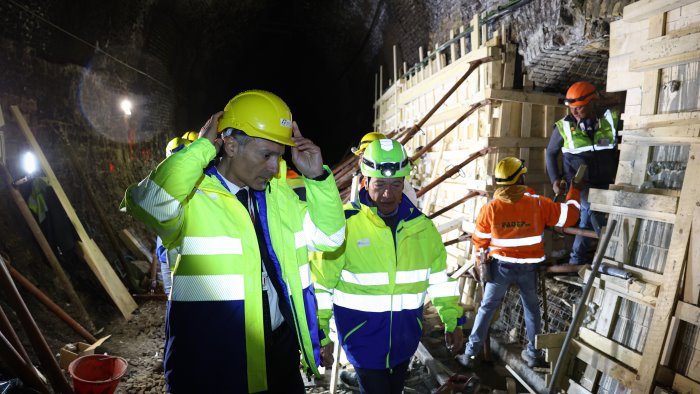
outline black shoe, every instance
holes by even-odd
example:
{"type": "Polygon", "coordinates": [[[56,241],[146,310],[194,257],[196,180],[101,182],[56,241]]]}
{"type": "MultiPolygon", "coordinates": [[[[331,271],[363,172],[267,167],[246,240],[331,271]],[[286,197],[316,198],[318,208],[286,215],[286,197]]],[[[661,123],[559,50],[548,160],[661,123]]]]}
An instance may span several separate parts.
{"type": "Polygon", "coordinates": [[[344,385],[350,389],[359,391],[359,383],[357,373],[353,371],[342,370],[339,376],[341,381],[344,385]]]}
{"type": "Polygon", "coordinates": [[[521,358],[527,363],[528,367],[533,368],[546,368],[550,366],[548,364],[545,360],[545,358],[541,351],[538,351],[536,355],[534,356],[529,353],[527,349],[524,349],[521,353],[521,358]]]}
{"type": "Polygon", "coordinates": [[[455,360],[461,365],[468,370],[473,370],[475,367],[475,357],[464,354],[460,354],[460,355],[455,356],[455,360]]]}

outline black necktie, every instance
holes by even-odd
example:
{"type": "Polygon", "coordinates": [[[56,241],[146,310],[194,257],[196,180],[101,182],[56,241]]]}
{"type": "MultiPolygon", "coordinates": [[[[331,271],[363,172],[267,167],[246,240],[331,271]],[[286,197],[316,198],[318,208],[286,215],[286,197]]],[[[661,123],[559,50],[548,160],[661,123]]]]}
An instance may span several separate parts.
{"type": "Polygon", "coordinates": [[[246,188],[241,188],[236,194],[236,196],[241,203],[248,211],[252,221],[255,222],[255,218],[254,207],[252,199],[250,194],[246,188]]]}

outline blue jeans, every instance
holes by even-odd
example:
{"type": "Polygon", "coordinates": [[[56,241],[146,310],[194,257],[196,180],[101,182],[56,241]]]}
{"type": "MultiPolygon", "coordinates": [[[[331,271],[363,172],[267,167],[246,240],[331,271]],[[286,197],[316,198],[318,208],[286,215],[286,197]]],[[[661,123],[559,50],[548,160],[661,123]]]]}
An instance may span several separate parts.
{"type": "MultiPolygon", "coordinates": [[[[580,212],[580,217],[578,227],[584,229],[593,229],[596,233],[600,234],[600,228],[604,223],[604,215],[599,212],[591,211],[588,197],[590,188],[586,188],[581,191],[580,212]]],[[[592,249],[594,239],[585,236],[577,235],[574,240],[569,262],[571,264],[586,264],[592,262],[588,256],[588,252],[592,249]]]]}
{"type": "Polygon", "coordinates": [[[486,284],[482,301],[476,316],[465,352],[467,356],[475,357],[479,354],[493,315],[501,304],[506,293],[511,284],[516,283],[520,290],[520,295],[523,306],[528,342],[527,350],[532,356],[537,353],[534,346],[536,334],[540,334],[541,326],[539,303],[537,292],[538,278],[538,264],[528,264],[507,263],[493,259],[490,265],[492,280],[486,284]]]}
{"type": "Polygon", "coordinates": [[[358,377],[359,385],[361,394],[399,394],[403,392],[404,384],[410,359],[405,362],[398,365],[391,370],[388,369],[378,370],[359,368],[355,369],[358,377]]]}

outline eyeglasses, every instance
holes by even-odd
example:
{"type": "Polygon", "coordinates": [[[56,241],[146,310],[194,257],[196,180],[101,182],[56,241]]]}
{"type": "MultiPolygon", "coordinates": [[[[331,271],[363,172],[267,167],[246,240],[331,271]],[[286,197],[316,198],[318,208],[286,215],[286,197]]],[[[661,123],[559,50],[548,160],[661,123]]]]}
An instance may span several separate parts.
{"type": "Polygon", "coordinates": [[[370,188],[378,190],[386,190],[388,189],[397,191],[404,189],[404,183],[402,179],[398,182],[385,182],[379,178],[375,178],[373,182],[370,183],[370,188]]]}
{"type": "Polygon", "coordinates": [[[572,104],[576,102],[581,101],[597,93],[597,91],[593,91],[593,92],[587,94],[583,96],[576,98],[565,98],[563,101],[566,106],[570,106],[572,104]]]}

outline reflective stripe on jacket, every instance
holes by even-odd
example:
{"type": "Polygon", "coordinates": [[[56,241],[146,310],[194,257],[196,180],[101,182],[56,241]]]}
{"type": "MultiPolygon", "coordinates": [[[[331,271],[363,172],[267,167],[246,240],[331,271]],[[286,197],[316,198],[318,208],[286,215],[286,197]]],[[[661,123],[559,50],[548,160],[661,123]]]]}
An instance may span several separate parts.
{"type": "Polygon", "coordinates": [[[565,203],[556,203],[544,197],[528,193],[526,186],[517,185],[498,188],[494,194],[494,199],[481,208],[477,218],[475,231],[472,236],[472,240],[475,250],[482,248],[489,251],[489,255],[503,261],[513,263],[538,263],[545,260],[543,236],[545,226],[553,226],[566,227],[574,225],[579,220],[579,211],[580,191],[573,187],[569,189],[565,203]]]}
{"type": "MultiPolygon", "coordinates": [[[[201,173],[217,152],[207,139],[199,139],[164,161],[147,178],[127,190],[121,206],[130,214],[146,223],[158,233],[166,248],[181,251],[173,265],[173,285],[168,307],[165,366],[168,383],[176,392],[207,391],[207,383],[216,392],[262,391],[267,389],[260,255],[256,233],[247,210],[215,177],[201,173]]],[[[284,294],[280,294],[280,300],[291,305],[303,363],[316,373],[319,360],[319,343],[315,300],[308,262],[308,250],[332,251],[342,244],[345,230],[342,206],[333,177],[329,176],[323,181],[306,180],[309,204],[300,201],[284,179],[286,165],[282,161],[279,179],[273,178],[265,191],[254,192],[270,255],[279,272],[284,294]]]]}
{"type": "Polygon", "coordinates": [[[447,277],[446,270],[446,253],[441,237],[430,219],[423,215],[404,195],[398,211],[399,219],[395,234],[376,213],[377,208],[368,206],[367,190],[361,190],[359,203],[346,204],[347,229],[346,242],[337,251],[317,254],[312,258],[312,276],[315,284],[319,310],[319,325],[327,333],[330,316],[334,313],[340,339],[350,361],[355,367],[374,369],[391,368],[409,359],[417,348],[422,332],[423,307],[427,291],[447,331],[453,332],[464,312],[458,304],[458,282],[447,277]]]}
{"type": "Polygon", "coordinates": [[[617,135],[617,124],[619,120],[619,113],[608,109],[598,121],[599,125],[598,129],[594,132],[594,140],[592,141],[588,134],[573,122],[569,122],[566,117],[556,122],[557,129],[563,138],[562,153],[568,153],[575,154],[583,152],[597,150],[614,149],[616,145],[617,135]]]}

